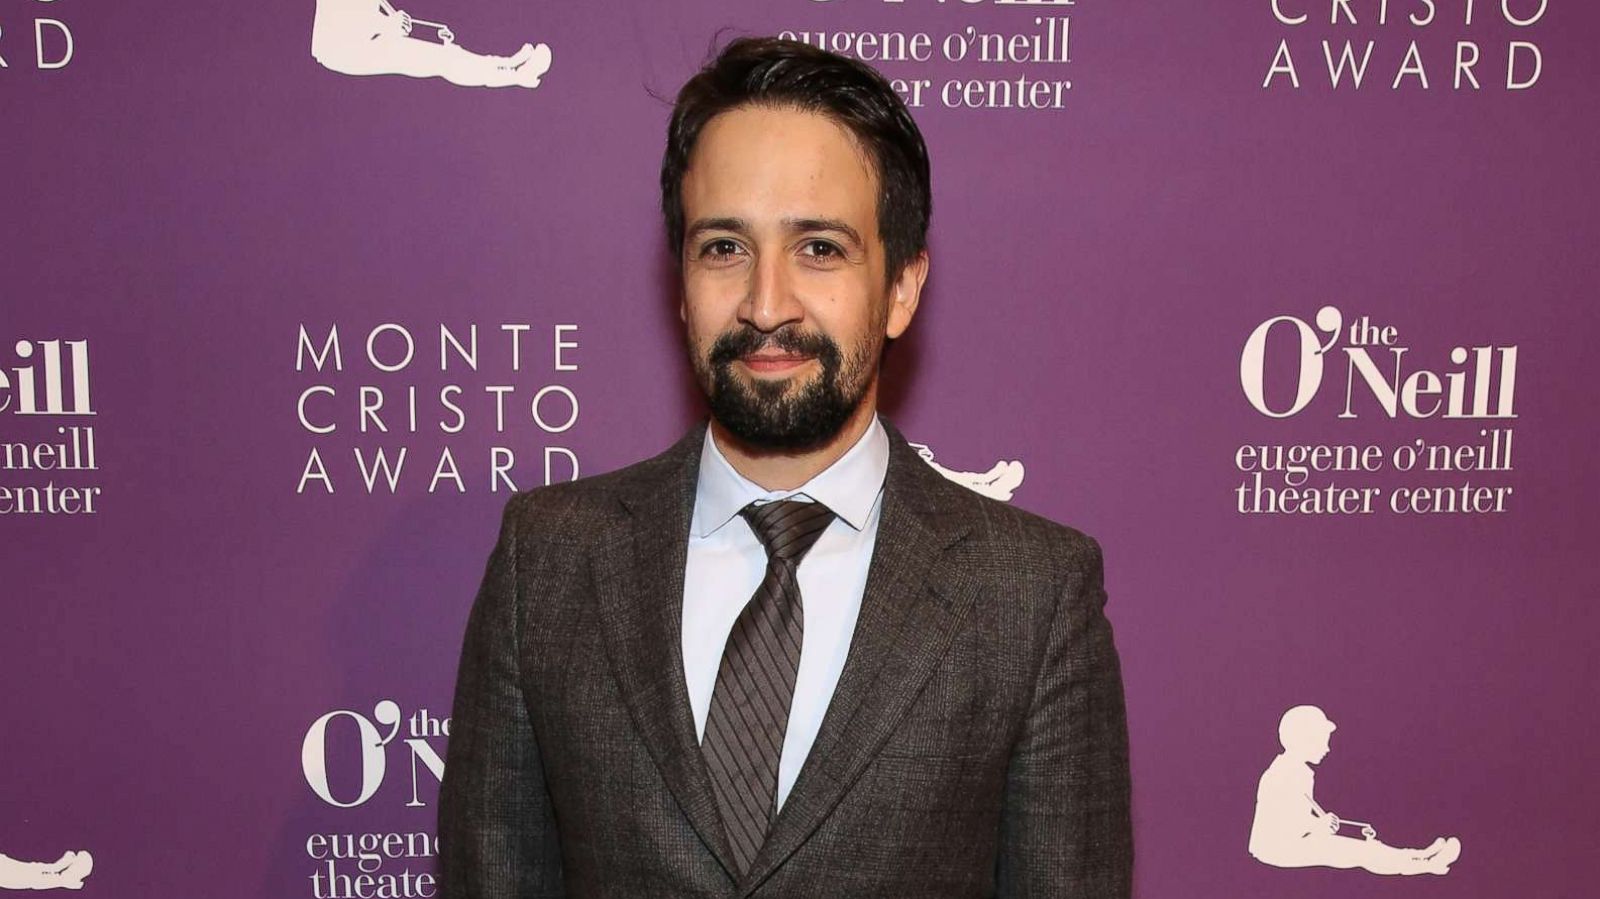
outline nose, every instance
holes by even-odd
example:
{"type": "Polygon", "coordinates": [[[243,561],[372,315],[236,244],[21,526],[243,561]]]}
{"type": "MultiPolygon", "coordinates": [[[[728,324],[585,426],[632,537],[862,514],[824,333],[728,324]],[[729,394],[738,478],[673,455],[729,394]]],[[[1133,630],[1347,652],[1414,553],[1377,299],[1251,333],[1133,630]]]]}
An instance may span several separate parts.
{"type": "Polygon", "coordinates": [[[789,324],[799,322],[804,316],[804,309],[797,296],[791,274],[782,254],[763,253],[758,257],[753,269],[745,300],[739,307],[739,320],[764,333],[769,333],[789,324]]]}

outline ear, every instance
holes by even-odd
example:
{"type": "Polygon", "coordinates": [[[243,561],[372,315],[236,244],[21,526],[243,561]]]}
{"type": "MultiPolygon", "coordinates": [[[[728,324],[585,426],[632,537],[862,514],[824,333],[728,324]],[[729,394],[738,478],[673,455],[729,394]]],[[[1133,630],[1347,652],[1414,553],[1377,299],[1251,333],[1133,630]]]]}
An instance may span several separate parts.
{"type": "Polygon", "coordinates": [[[890,340],[901,336],[909,326],[918,307],[921,292],[929,270],[929,255],[925,248],[906,264],[890,287],[890,306],[886,320],[885,333],[890,340]]]}

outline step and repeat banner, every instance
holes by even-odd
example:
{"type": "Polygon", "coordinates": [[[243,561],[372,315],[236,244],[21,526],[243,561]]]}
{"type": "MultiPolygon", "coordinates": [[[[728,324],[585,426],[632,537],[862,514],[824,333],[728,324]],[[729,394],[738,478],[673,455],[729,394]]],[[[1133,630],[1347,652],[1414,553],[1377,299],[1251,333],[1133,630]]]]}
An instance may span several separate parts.
{"type": "Polygon", "coordinates": [[[437,894],[435,818],[461,634],[505,502],[514,492],[611,470],[664,449],[703,413],[687,372],[656,181],[671,96],[715,47],[740,34],[781,34],[870,62],[890,77],[924,130],[933,160],[932,273],[917,322],[889,354],[884,412],[947,477],[1098,537],[1127,685],[1140,897],[1481,897],[1586,895],[1594,851],[1600,476],[1595,471],[1600,9],[1577,0],[690,0],[653,4],[496,0],[301,0],[271,4],[0,0],[0,890],[77,889],[107,897],[425,897],[437,894]],[[1313,851],[1283,835],[1309,807],[1337,816],[1341,838],[1313,851]]]}

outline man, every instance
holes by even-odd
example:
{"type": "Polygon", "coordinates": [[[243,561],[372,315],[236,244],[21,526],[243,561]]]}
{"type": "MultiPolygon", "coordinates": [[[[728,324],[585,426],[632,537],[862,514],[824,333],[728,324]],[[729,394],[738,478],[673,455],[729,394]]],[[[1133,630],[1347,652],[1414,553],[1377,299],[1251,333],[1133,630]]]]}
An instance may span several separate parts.
{"type": "Polygon", "coordinates": [[[899,98],[871,68],[794,42],[739,39],[679,92],[662,169],[663,212],[682,273],[681,311],[693,366],[712,417],[661,456],[607,475],[541,489],[512,499],[467,628],[441,802],[442,879],[447,897],[1128,896],[1131,863],[1125,723],[1118,665],[1105,617],[1099,547],[1090,539],[945,480],[875,413],[881,349],[910,325],[928,269],[929,166],[921,137],[899,98]]]}

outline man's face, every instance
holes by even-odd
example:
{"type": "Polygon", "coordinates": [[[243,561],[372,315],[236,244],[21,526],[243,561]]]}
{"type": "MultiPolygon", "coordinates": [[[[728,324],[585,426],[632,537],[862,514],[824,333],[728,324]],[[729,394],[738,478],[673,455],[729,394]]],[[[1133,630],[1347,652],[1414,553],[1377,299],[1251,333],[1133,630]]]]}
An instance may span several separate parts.
{"type": "Polygon", "coordinates": [[[755,448],[804,451],[826,443],[875,399],[879,360],[885,338],[899,337],[911,320],[926,270],[926,255],[918,257],[891,283],[886,283],[884,250],[877,221],[877,178],[872,162],[847,130],[823,115],[803,111],[746,106],[716,116],[702,129],[684,178],[683,316],[693,368],[715,419],[735,437],[755,448]]]}

